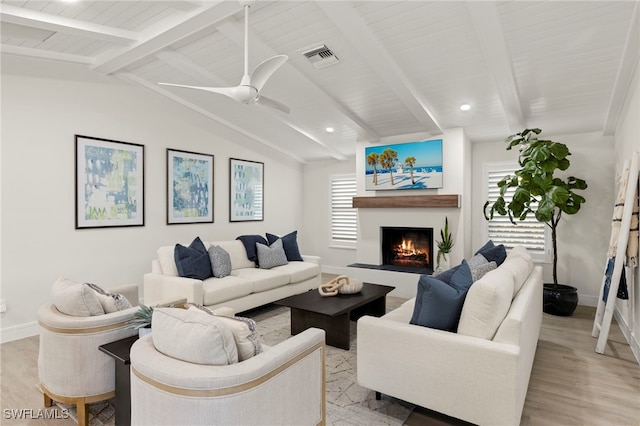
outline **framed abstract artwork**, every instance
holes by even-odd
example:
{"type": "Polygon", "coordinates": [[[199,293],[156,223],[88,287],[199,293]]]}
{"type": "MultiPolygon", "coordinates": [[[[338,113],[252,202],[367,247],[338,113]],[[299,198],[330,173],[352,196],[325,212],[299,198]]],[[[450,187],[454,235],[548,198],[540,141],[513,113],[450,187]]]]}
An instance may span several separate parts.
{"type": "Polygon", "coordinates": [[[260,162],[250,161],[230,158],[230,222],[253,221],[262,221],[264,217],[264,164],[260,162]]]}
{"type": "Polygon", "coordinates": [[[75,229],[135,226],[144,226],[144,145],[78,135],[75,135],[75,163],[76,193],[75,200],[76,212],[75,229]]]}
{"type": "Polygon", "coordinates": [[[171,149],[167,149],[167,224],[206,223],[213,223],[213,188],[214,156],[210,155],[171,149]]]}
{"type": "Polygon", "coordinates": [[[369,191],[386,190],[424,189],[443,188],[443,145],[441,139],[385,145],[378,145],[365,148],[365,190],[369,191]]]}

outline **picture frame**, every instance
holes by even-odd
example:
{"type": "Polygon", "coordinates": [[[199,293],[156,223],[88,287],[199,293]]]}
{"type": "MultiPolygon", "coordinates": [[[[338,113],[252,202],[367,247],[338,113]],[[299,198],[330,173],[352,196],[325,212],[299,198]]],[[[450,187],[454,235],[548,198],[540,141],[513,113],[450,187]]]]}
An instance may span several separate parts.
{"type": "Polygon", "coordinates": [[[264,221],[264,163],[260,162],[230,158],[229,163],[230,182],[229,217],[230,222],[259,221],[264,221]]]}
{"type": "Polygon", "coordinates": [[[75,229],[118,227],[144,226],[144,145],[80,135],[75,135],[75,229]]]}
{"type": "Polygon", "coordinates": [[[167,148],[167,224],[214,223],[214,155],[199,153],[167,148]]]}
{"type": "Polygon", "coordinates": [[[443,144],[441,139],[423,141],[371,146],[365,148],[365,190],[369,191],[388,190],[401,190],[414,189],[418,190],[443,188],[443,144]]]}

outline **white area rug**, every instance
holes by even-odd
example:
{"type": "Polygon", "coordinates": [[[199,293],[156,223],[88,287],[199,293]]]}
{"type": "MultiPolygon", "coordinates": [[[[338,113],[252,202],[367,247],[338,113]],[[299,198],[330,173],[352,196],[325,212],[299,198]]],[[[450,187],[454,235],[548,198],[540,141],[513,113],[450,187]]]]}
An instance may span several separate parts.
{"type": "MultiPolygon", "coordinates": [[[[351,339],[349,351],[332,347],[327,345],[326,358],[326,407],[327,425],[339,426],[360,425],[364,426],[391,425],[403,425],[415,406],[386,396],[379,401],[375,400],[375,392],[358,385],[356,375],[356,352],[357,348],[356,323],[351,321],[351,339]]],[[[289,308],[271,305],[245,314],[256,321],[264,344],[274,346],[290,337],[290,313],[289,308]]],[[[90,405],[90,426],[113,426],[115,422],[114,400],[103,402],[90,405]]],[[[61,408],[68,409],[72,418],[77,419],[75,406],[57,404],[61,408]]],[[[395,308],[397,306],[388,306],[387,311],[395,308]]]]}

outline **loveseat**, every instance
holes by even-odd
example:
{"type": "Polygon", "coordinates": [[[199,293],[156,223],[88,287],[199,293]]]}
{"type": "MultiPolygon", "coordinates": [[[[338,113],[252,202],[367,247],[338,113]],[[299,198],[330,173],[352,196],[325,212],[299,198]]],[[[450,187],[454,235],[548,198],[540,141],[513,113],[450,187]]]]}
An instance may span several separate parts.
{"type": "Polygon", "coordinates": [[[175,262],[175,245],[160,247],[157,251],[157,258],[152,260],[150,273],[145,274],[143,278],[144,292],[144,303],[151,306],[167,300],[185,298],[190,302],[202,305],[212,309],[223,307],[230,307],[236,312],[241,312],[273,302],[283,298],[317,288],[321,282],[320,257],[304,255],[296,257],[303,260],[287,260],[285,264],[267,269],[258,266],[255,260],[250,260],[245,244],[241,240],[202,242],[208,251],[211,247],[220,247],[230,256],[230,274],[221,278],[213,277],[202,279],[181,277],[175,262]]]}
{"type": "Polygon", "coordinates": [[[360,318],[357,324],[358,347],[357,358],[357,376],[359,384],[377,392],[376,397],[385,394],[460,419],[479,425],[519,425],[537,345],[542,318],[542,271],[540,266],[534,266],[530,256],[523,247],[515,247],[501,265],[473,283],[466,293],[456,332],[436,329],[410,323],[414,314],[416,297],[380,318],[367,316],[360,318]]]}

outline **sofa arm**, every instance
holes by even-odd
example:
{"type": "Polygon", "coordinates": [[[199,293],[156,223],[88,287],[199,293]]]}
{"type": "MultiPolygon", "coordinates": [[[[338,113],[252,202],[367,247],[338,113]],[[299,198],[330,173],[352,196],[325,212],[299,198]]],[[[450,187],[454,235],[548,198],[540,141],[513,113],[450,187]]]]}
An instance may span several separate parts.
{"type": "Polygon", "coordinates": [[[145,305],[152,306],[171,300],[176,300],[186,298],[188,302],[203,304],[203,284],[201,280],[181,277],[177,277],[154,273],[148,273],[143,276],[143,284],[144,288],[143,299],[145,305]]]}
{"type": "Polygon", "coordinates": [[[127,284],[108,289],[109,292],[121,294],[129,301],[132,306],[139,306],[139,289],[137,284],[127,284]]]}
{"type": "Polygon", "coordinates": [[[320,265],[321,261],[321,257],[317,256],[309,255],[302,255],[302,257],[303,261],[308,262],[314,263],[320,265]]]}
{"type": "Polygon", "coordinates": [[[520,348],[515,345],[495,342],[478,338],[385,319],[363,316],[357,323],[358,348],[357,355],[357,378],[359,384],[373,390],[440,412],[477,424],[519,424],[522,407],[517,407],[517,387],[528,384],[517,383],[520,353],[520,348]]]}

